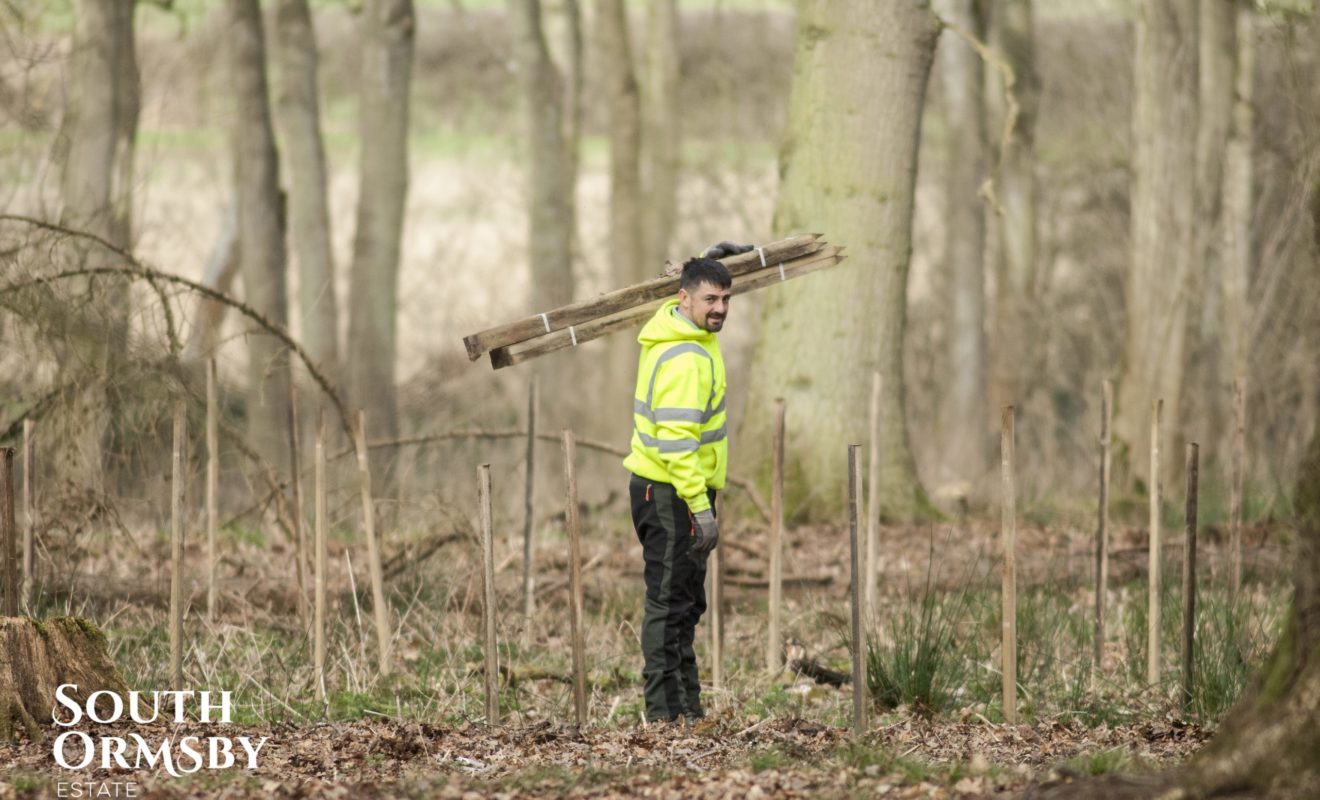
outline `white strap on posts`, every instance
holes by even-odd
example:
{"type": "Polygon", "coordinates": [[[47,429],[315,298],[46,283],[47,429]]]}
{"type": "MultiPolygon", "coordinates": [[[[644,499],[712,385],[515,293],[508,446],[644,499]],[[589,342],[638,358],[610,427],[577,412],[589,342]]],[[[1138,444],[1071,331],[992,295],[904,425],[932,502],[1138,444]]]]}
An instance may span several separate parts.
{"type": "Polygon", "coordinates": [[[544,326],[547,333],[551,332],[551,327],[548,321],[547,313],[544,312],[539,315],[542,321],[544,326]]]}
{"type": "MultiPolygon", "coordinates": [[[[760,263],[763,268],[768,266],[763,248],[758,246],[756,250],[760,259],[760,263]]],[[[781,281],[787,280],[783,263],[781,262],[778,266],[779,270],[779,274],[781,281]]]]}
{"type": "Polygon", "coordinates": [[[572,345],[574,347],[578,346],[578,343],[574,326],[569,326],[568,330],[570,334],[572,345]]]}

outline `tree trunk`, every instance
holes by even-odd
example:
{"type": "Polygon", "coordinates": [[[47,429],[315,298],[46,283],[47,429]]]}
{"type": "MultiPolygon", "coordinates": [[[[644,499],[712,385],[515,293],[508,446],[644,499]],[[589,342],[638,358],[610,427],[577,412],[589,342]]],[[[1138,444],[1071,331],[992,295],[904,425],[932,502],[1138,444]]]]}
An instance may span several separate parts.
{"type": "MultiPolygon", "coordinates": [[[[1226,413],[1231,395],[1232,376],[1223,352],[1224,320],[1222,268],[1224,173],[1232,121],[1236,51],[1236,0],[1201,0],[1199,23],[1199,70],[1198,125],[1196,145],[1196,256],[1201,266],[1191,298],[1199,312],[1194,321],[1194,352],[1189,360],[1189,385],[1196,387],[1184,404],[1189,426],[1206,433],[1228,430],[1226,413]]],[[[1228,434],[1206,443],[1207,469],[1222,461],[1228,434]]]]}
{"type": "Polygon", "coordinates": [[[676,0],[650,0],[648,6],[647,51],[645,91],[646,105],[644,141],[647,155],[645,235],[644,259],[648,265],[661,265],[670,254],[669,247],[676,227],[678,186],[681,173],[681,142],[679,20],[676,0]]]}
{"type": "Polygon", "coordinates": [[[1250,311],[1248,296],[1253,251],[1252,214],[1254,203],[1253,180],[1255,48],[1254,13],[1249,5],[1239,4],[1236,11],[1236,56],[1232,118],[1223,176],[1221,229],[1223,234],[1220,273],[1223,313],[1221,344],[1222,378],[1227,381],[1248,378],[1250,351],[1246,335],[1250,311]]]}
{"type": "MultiPolygon", "coordinates": [[[[950,370],[945,418],[945,466],[951,473],[964,480],[980,478],[989,467],[987,442],[995,415],[987,404],[986,373],[984,248],[985,244],[985,212],[979,192],[985,176],[986,119],[984,96],[984,70],[980,55],[952,31],[946,31],[939,49],[949,135],[945,189],[946,265],[951,303],[949,328],[950,370]]],[[[942,11],[947,20],[980,41],[985,39],[985,10],[980,0],[944,0],[942,11]]]]}
{"type": "Polygon", "coordinates": [[[786,135],[780,158],[782,180],[773,229],[780,235],[817,230],[850,250],[850,259],[839,267],[766,295],[751,373],[747,412],[735,442],[740,458],[766,478],[774,398],[785,397],[790,421],[786,468],[787,509],[807,517],[837,517],[845,505],[847,478],[844,445],[865,438],[872,371],[879,369],[886,389],[883,404],[885,424],[882,512],[890,518],[913,518],[929,508],[915,469],[906,426],[903,351],[917,153],[921,116],[939,25],[927,2],[904,0],[891,2],[806,0],[799,9],[794,75],[786,135]]]}
{"type": "MultiPolygon", "coordinates": [[[[239,253],[245,295],[249,304],[270,321],[287,327],[284,205],[279,186],[278,163],[268,99],[263,22],[258,0],[228,0],[230,23],[229,37],[231,79],[236,97],[233,129],[238,207],[239,253]]],[[[282,472],[288,460],[284,437],[290,387],[289,351],[274,337],[255,328],[247,333],[249,353],[247,409],[249,442],[270,466],[282,472]]]]}
{"type": "MultiPolygon", "coordinates": [[[[230,294],[234,280],[237,276],[240,264],[238,253],[238,216],[236,196],[225,207],[220,227],[210,255],[203,269],[201,284],[224,294],[230,294]]],[[[196,297],[192,328],[183,355],[184,360],[194,371],[197,376],[202,376],[203,361],[215,355],[219,330],[228,306],[220,302],[200,295],[196,297]]]]}
{"type": "MultiPolygon", "coordinates": [[[[1197,123],[1197,0],[1171,0],[1137,6],[1131,205],[1132,255],[1125,289],[1127,324],[1115,424],[1118,443],[1116,469],[1131,484],[1149,446],[1149,422],[1152,402],[1160,397],[1171,414],[1163,429],[1162,452],[1176,454],[1181,427],[1177,414],[1181,406],[1188,300],[1194,269],[1195,148],[1197,123]]],[[[1177,472],[1170,457],[1166,479],[1177,472]]]]}
{"type": "MultiPolygon", "coordinates": [[[[622,287],[637,284],[657,273],[659,268],[646,262],[641,207],[641,102],[633,61],[628,20],[623,0],[598,0],[595,43],[600,63],[599,70],[606,80],[610,147],[609,259],[615,286],[622,287]]],[[[612,365],[603,396],[610,408],[628,408],[633,386],[627,378],[636,368],[637,344],[631,336],[615,336],[609,342],[612,365]]],[[[623,437],[632,420],[620,414],[608,417],[616,423],[607,432],[611,438],[623,437]]]]}
{"type": "MultiPolygon", "coordinates": [[[[575,219],[575,192],[581,101],[581,24],[576,1],[568,3],[568,81],[551,57],[545,34],[540,0],[509,0],[508,9],[512,24],[516,64],[526,109],[528,240],[531,280],[530,307],[535,313],[569,303],[574,295],[572,248],[575,219]]],[[[563,410],[580,371],[571,362],[577,355],[572,351],[541,359],[533,368],[540,380],[545,416],[551,426],[566,424],[563,410]]]]}
{"type": "MultiPolygon", "coordinates": [[[[360,119],[360,186],[351,277],[348,353],[349,392],[352,404],[366,410],[372,438],[395,438],[398,434],[396,386],[398,272],[408,179],[408,154],[409,92],[414,49],[415,21],[413,0],[369,0],[364,11],[366,23],[361,82],[360,119]]],[[[387,486],[390,481],[387,471],[375,472],[387,486]]]]}
{"type": "MultiPolygon", "coordinates": [[[[134,0],[79,0],[74,7],[73,44],[69,64],[68,102],[62,137],[68,144],[62,176],[63,210],[61,224],[98,235],[121,248],[131,248],[131,219],[135,140],[140,107],[140,81],[135,55],[134,0]]],[[[103,443],[110,432],[113,413],[114,378],[127,351],[129,284],[109,277],[86,281],[81,288],[88,295],[66,339],[67,352],[61,358],[61,384],[78,386],[68,399],[68,447],[53,453],[59,473],[77,484],[100,488],[102,479],[103,443]]],[[[78,245],[78,256],[85,267],[103,266],[118,258],[100,247],[78,245]]]]}
{"type": "MultiPolygon", "coordinates": [[[[11,741],[21,726],[33,740],[41,737],[41,727],[51,724],[57,688],[63,684],[77,684],[77,690],[72,695],[84,706],[89,695],[102,690],[123,694],[127,692],[127,687],[107,654],[105,636],[88,621],[73,617],[61,617],[39,622],[30,618],[4,617],[0,619],[0,741],[11,741]]],[[[109,704],[97,707],[99,712],[108,714],[109,704]]]]}
{"type": "Polygon", "coordinates": [[[1034,27],[1031,0],[1003,0],[994,3],[991,24],[991,45],[1013,73],[1012,96],[1016,103],[1016,116],[1007,140],[1002,139],[1009,105],[1003,77],[997,69],[988,72],[987,106],[990,111],[992,140],[999,148],[994,190],[998,201],[996,220],[994,330],[991,370],[990,405],[995,409],[1011,403],[1026,407],[1043,352],[1035,329],[1039,321],[1040,284],[1036,260],[1037,240],[1037,183],[1035,175],[1034,135],[1041,83],[1035,67],[1034,27]]]}
{"type": "Polygon", "coordinates": [[[318,50],[308,0],[280,0],[276,10],[278,64],[281,78],[277,112],[284,136],[286,161],[290,178],[290,222],[292,247],[299,269],[299,306],[302,342],[311,357],[332,381],[338,382],[337,309],[327,190],[327,172],[319,113],[318,50]]]}

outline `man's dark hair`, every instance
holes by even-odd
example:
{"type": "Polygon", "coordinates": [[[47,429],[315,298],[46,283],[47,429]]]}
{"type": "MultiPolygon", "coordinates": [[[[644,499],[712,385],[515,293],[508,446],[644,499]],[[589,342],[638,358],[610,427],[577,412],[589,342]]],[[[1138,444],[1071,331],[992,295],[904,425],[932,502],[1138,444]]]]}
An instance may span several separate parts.
{"type": "Polygon", "coordinates": [[[698,257],[690,259],[683,264],[680,280],[680,288],[691,292],[701,283],[708,283],[727,290],[732,284],[732,278],[726,267],[719,261],[709,258],[698,257]]]}

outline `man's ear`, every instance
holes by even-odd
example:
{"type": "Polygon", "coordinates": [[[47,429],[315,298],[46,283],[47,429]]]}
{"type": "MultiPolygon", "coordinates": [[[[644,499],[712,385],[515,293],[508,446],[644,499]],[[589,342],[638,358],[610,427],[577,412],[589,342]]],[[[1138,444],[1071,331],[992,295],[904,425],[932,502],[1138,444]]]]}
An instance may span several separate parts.
{"type": "Polygon", "coordinates": [[[689,295],[686,290],[680,287],[678,291],[677,295],[680,305],[688,301],[689,295]]]}

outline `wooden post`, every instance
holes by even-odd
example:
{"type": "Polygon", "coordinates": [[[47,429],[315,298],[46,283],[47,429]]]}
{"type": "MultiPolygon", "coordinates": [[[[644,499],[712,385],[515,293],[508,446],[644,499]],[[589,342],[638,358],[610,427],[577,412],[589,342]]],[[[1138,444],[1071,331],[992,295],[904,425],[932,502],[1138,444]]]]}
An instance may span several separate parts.
{"type": "Polygon", "coordinates": [[[861,583],[865,576],[859,562],[859,525],[860,507],[859,477],[860,444],[849,444],[848,449],[849,496],[849,523],[850,539],[852,666],[853,684],[853,732],[855,737],[861,737],[867,728],[867,700],[869,693],[866,665],[866,645],[862,625],[863,608],[861,583]]]}
{"type": "Polygon", "coordinates": [[[767,671],[776,676],[782,668],[782,634],[781,625],[784,512],[783,484],[785,424],[785,401],[780,398],[775,400],[775,418],[772,443],[772,503],[769,549],[769,616],[766,658],[767,671]]]}
{"type": "Polygon", "coordinates": [[[493,526],[492,520],[490,464],[483,464],[478,467],[479,494],[484,595],[483,611],[485,634],[485,693],[487,726],[498,725],[500,720],[498,678],[498,645],[496,627],[496,601],[494,581],[493,526]]]}
{"type": "Polygon", "coordinates": [[[523,589],[524,615],[529,622],[534,612],[534,571],[533,556],[535,449],[539,387],[534,373],[530,380],[528,396],[528,433],[526,451],[523,539],[523,589]]]}
{"type": "Polygon", "coordinates": [[[865,591],[865,607],[867,618],[873,622],[878,621],[879,539],[881,469],[881,405],[883,384],[880,372],[876,370],[873,375],[870,411],[870,445],[869,458],[866,527],[866,552],[864,569],[865,591]]]}
{"type": "Polygon", "coordinates": [[[297,407],[297,388],[291,384],[288,399],[288,440],[290,455],[292,510],[295,544],[295,563],[297,598],[297,608],[300,620],[305,627],[310,620],[307,591],[307,553],[304,518],[302,504],[301,467],[299,440],[299,417],[297,407]]]}
{"type": "Polygon", "coordinates": [[[372,584],[374,616],[379,648],[379,671],[383,676],[391,671],[392,635],[383,583],[383,574],[375,530],[374,505],[371,490],[371,480],[365,431],[365,412],[359,409],[358,422],[354,434],[361,490],[365,530],[368,552],[369,572],[372,584]]]}
{"type": "Polygon", "coordinates": [[[1234,383],[1234,431],[1232,441],[1229,514],[1233,597],[1235,602],[1240,595],[1242,580],[1242,503],[1245,466],[1246,390],[1244,377],[1238,377],[1234,383]]]}
{"type": "Polygon", "coordinates": [[[0,509],[0,553],[3,557],[4,603],[5,616],[16,617],[19,613],[19,574],[14,506],[13,467],[14,451],[12,447],[0,448],[0,501],[3,505],[0,509]]]}
{"type": "Polygon", "coordinates": [[[563,429],[563,437],[566,489],[566,523],[569,546],[571,641],[575,722],[579,728],[585,726],[587,718],[586,674],[583,617],[583,600],[581,558],[581,524],[579,514],[576,473],[576,446],[574,434],[570,429],[563,429]]]}
{"type": "Polygon", "coordinates": [[[1184,711],[1191,707],[1194,678],[1193,674],[1196,602],[1196,565],[1199,462],[1199,449],[1197,443],[1188,443],[1186,461],[1187,487],[1186,491],[1185,512],[1186,527],[1182,578],[1183,608],[1182,667],[1182,702],[1184,711]]]}
{"type": "Polygon", "coordinates": [[[217,606],[217,560],[219,469],[219,457],[217,368],[215,358],[210,358],[207,363],[206,414],[207,476],[206,489],[207,563],[207,622],[214,622],[217,606]]]}
{"type": "Polygon", "coordinates": [[[1156,685],[1160,682],[1161,665],[1161,634],[1160,627],[1161,617],[1162,551],[1161,516],[1160,440],[1162,421],[1162,399],[1157,399],[1153,402],[1151,422],[1150,447],[1149,559],[1148,618],[1148,641],[1147,680],[1150,685],[1156,685]]]}
{"type": "Polygon", "coordinates": [[[1001,542],[1003,550],[1002,595],[1002,688],[1004,720],[1010,724],[1017,724],[1017,680],[1016,576],[1015,455],[1014,449],[1015,429],[1015,412],[1012,405],[1003,407],[1001,419],[1001,461],[1002,483],[1001,514],[1001,542]]]}
{"type": "Polygon", "coordinates": [[[314,626],[313,630],[314,660],[320,697],[324,702],[328,696],[325,671],[326,647],[326,589],[328,556],[326,536],[327,516],[327,503],[325,429],[326,431],[324,408],[318,414],[315,438],[314,535],[315,561],[314,584],[314,626]]]}
{"type": "Polygon", "coordinates": [[[185,465],[186,423],[185,408],[182,402],[176,402],[173,411],[173,439],[171,495],[172,531],[171,587],[170,598],[170,650],[172,686],[177,690],[183,690],[182,658],[183,644],[183,573],[184,539],[185,465]]]}
{"type": "Polygon", "coordinates": [[[23,425],[24,448],[23,463],[23,486],[22,490],[25,513],[25,521],[23,537],[22,574],[23,604],[30,615],[36,617],[36,610],[34,606],[35,579],[34,568],[34,546],[36,519],[33,473],[35,465],[34,421],[25,417],[23,425]]]}
{"type": "MultiPolygon", "coordinates": [[[[718,546],[710,552],[708,563],[709,583],[708,605],[710,612],[711,645],[710,649],[711,671],[711,684],[717,688],[723,687],[724,633],[723,600],[723,560],[721,550],[718,546]]],[[[716,515],[720,525],[724,527],[727,523],[724,516],[725,507],[723,495],[721,492],[716,498],[716,515]]]]}
{"type": "Polygon", "coordinates": [[[1101,431],[1100,435],[1101,455],[1098,519],[1096,546],[1096,584],[1095,605],[1096,623],[1093,658],[1094,667],[1097,673],[1102,669],[1104,644],[1106,636],[1105,615],[1105,602],[1109,571],[1108,550],[1109,489],[1111,474],[1111,427],[1113,388],[1111,380],[1104,380],[1103,387],[1101,431]]]}

